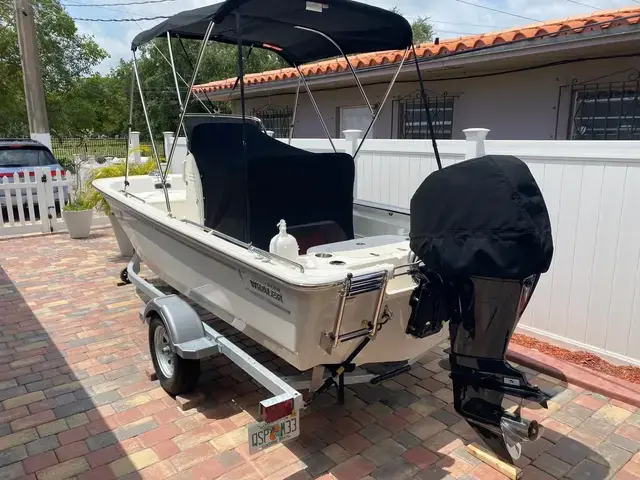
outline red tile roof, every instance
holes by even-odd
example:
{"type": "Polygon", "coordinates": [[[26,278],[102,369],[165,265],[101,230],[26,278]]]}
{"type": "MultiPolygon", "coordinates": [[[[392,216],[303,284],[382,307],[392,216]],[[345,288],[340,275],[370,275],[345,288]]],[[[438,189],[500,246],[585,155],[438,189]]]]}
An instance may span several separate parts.
{"type": "MultiPolygon", "coordinates": [[[[481,34],[440,41],[438,45],[434,43],[424,43],[416,46],[416,51],[419,58],[442,56],[455,52],[514,42],[521,40],[533,40],[540,37],[577,35],[581,33],[640,24],[640,7],[628,7],[617,10],[607,11],[599,11],[591,15],[571,17],[566,19],[534,24],[499,32],[481,34]]],[[[401,62],[403,51],[384,51],[367,54],[349,56],[350,62],[355,69],[359,69],[401,62]]],[[[300,67],[305,77],[315,76],[346,71],[348,68],[346,60],[340,58],[304,65],[300,67]]],[[[296,69],[292,68],[283,69],[245,75],[245,85],[251,85],[285,80],[299,77],[296,69]]],[[[213,92],[233,88],[236,78],[231,78],[195,86],[194,92],[213,92]]],[[[412,53],[409,58],[413,58],[412,53]]]]}

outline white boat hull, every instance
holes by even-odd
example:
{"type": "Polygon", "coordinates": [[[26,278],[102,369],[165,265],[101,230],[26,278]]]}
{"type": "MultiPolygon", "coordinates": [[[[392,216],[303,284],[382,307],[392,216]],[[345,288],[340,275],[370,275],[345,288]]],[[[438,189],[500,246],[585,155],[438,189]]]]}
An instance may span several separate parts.
{"type": "MultiPolygon", "coordinates": [[[[341,296],[343,274],[336,276],[334,281],[318,281],[317,285],[282,281],[268,271],[273,265],[264,261],[239,261],[222,248],[217,248],[208,242],[214,236],[202,234],[198,228],[184,223],[163,213],[164,195],[160,202],[142,201],[117,190],[123,180],[110,179],[96,182],[96,187],[104,193],[116,218],[126,233],[139,256],[159,278],[186,296],[195,299],[218,316],[298,369],[305,370],[318,365],[337,364],[344,360],[361,340],[357,339],[341,343],[329,353],[320,345],[324,333],[333,331],[341,296]]],[[[409,298],[415,286],[410,276],[404,275],[389,281],[382,305],[393,315],[354,362],[358,365],[416,359],[445,338],[446,332],[424,339],[417,339],[405,334],[410,313],[409,298]]],[[[372,321],[378,292],[373,291],[347,300],[341,332],[358,331],[372,321]]],[[[407,243],[383,248],[380,255],[394,249],[396,257],[384,259],[399,265],[406,262],[407,243]]],[[[357,256],[367,255],[366,251],[356,251],[357,256]]],[[[368,257],[368,262],[374,264],[376,258],[368,257]]],[[[179,179],[171,179],[174,185],[179,184],[179,179]]],[[[130,179],[133,190],[137,183],[130,179]]]]}

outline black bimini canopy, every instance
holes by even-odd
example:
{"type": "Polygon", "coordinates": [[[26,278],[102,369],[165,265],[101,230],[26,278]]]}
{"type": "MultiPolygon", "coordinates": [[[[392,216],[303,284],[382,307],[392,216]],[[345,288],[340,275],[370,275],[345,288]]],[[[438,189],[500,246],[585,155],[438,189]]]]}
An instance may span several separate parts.
{"type": "Polygon", "coordinates": [[[291,64],[297,65],[337,56],[339,53],[331,41],[321,35],[304,29],[312,29],[322,33],[338,44],[345,55],[388,50],[403,50],[412,45],[412,33],[411,26],[404,17],[393,12],[350,0],[324,0],[317,2],[302,0],[229,0],[220,3],[183,12],[136,36],[132,43],[133,50],[158,37],[165,37],[168,33],[173,37],[202,40],[211,21],[215,24],[210,40],[234,44],[238,41],[236,33],[236,13],[240,14],[242,44],[276,51],[291,64]]]}

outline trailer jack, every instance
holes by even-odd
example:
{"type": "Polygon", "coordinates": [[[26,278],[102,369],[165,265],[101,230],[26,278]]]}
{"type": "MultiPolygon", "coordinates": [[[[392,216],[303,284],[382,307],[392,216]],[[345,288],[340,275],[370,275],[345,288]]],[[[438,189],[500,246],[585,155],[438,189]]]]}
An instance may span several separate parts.
{"type": "Polygon", "coordinates": [[[322,384],[318,389],[311,393],[310,399],[307,401],[307,405],[311,403],[318,396],[326,391],[331,387],[335,385],[337,389],[337,395],[338,401],[342,406],[345,402],[345,386],[344,377],[345,373],[349,373],[355,371],[355,366],[352,362],[368,344],[371,340],[371,337],[365,337],[348,357],[345,361],[337,365],[328,365],[324,366],[330,371],[330,376],[326,378],[322,384]]]}

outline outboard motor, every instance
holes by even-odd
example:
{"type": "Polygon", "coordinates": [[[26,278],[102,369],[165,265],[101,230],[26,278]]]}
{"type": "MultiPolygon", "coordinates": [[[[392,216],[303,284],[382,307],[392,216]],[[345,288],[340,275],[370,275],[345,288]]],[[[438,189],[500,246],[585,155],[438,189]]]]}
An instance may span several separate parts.
{"type": "Polygon", "coordinates": [[[541,274],[548,271],[554,253],[549,216],[540,190],[526,164],[513,156],[485,156],[448,167],[430,175],[418,189],[411,201],[411,249],[422,262],[414,275],[419,284],[411,299],[412,314],[406,332],[420,339],[438,333],[448,320],[451,345],[449,356],[455,409],[502,460],[512,463],[521,456],[521,442],[537,440],[542,433],[539,424],[521,418],[519,409],[512,415],[501,406],[505,394],[537,402],[547,409],[548,395],[529,383],[524,374],[505,361],[505,354],[512,335],[531,298],[541,274]]]}

